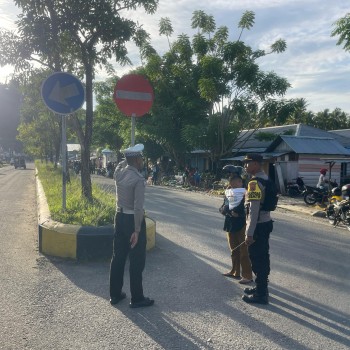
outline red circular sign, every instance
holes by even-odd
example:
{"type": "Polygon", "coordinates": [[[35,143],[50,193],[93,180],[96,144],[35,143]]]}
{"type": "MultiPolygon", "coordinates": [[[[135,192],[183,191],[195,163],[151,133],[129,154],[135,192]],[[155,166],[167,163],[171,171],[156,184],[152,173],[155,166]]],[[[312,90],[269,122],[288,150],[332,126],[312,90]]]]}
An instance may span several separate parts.
{"type": "Polygon", "coordinates": [[[119,110],[124,114],[128,116],[133,116],[140,117],[147,113],[151,108],[153,103],[154,97],[153,89],[149,82],[141,75],[134,74],[130,74],[123,77],[118,81],[115,87],[113,97],[116,104],[119,110]]]}

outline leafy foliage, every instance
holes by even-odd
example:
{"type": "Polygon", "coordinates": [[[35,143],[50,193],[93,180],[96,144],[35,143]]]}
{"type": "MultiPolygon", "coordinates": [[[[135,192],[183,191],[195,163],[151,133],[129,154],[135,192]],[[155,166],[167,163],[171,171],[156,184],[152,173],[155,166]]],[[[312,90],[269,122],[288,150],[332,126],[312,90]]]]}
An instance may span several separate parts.
{"type": "Polygon", "coordinates": [[[26,153],[30,155],[44,159],[48,156],[51,161],[57,162],[60,152],[61,122],[61,118],[47,109],[43,102],[40,94],[42,82],[47,75],[47,70],[37,70],[27,73],[25,77],[21,74],[18,78],[21,80],[20,89],[23,97],[21,107],[21,122],[18,129],[18,139],[22,141],[26,153]]]}
{"type": "Polygon", "coordinates": [[[22,98],[18,86],[15,82],[11,81],[7,84],[0,84],[0,104],[1,108],[0,113],[0,149],[1,147],[5,150],[14,149],[18,152],[22,151],[21,150],[21,145],[16,141],[17,129],[20,121],[19,114],[19,109],[22,98]]]}
{"type": "Polygon", "coordinates": [[[331,36],[339,36],[339,38],[337,42],[337,45],[343,45],[344,50],[346,51],[350,51],[350,13],[347,13],[346,15],[338,20],[334,23],[335,28],[332,32],[331,36]]]}
{"type": "Polygon", "coordinates": [[[160,20],[160,35],[166,35],[169,42],[169,51],[162,56],[149,50],[144,52],[143,58],[144,66],[139,72],[146,75],[154,85],[156,99],[150,115],[141,119],[139,131],[145,141],[149,140],[154,147],[158,145],[176,161],[180,168],[186,152],[197,148],[209,151],[213,162],[218,161],[223,155],[230,154],[236,138],[240,130],[270,122],[277,116],[271,112],[278,112],[278,118],[285,121],[295,108],[295,101],[278,100],[290,86],[287,80],[272,72],[265,72],[261,70],[257,61],[259,57],[274,53],[282,53],[286,48],[285,40],[280,39],[271,45],[269,52],[254,49],[240,40],[243,30],[250,30],[254,24],[255,18],[254,12],[248,11],[243,14],[238,26],[241,30],[238,40],[230,41],[227,27],[216,28],[214,17],[199,9],[193,13],[191,25],[198,32],[191,38],[184,34],[179,35],[177,39],[171,43],[169,38],[174,30],[168,17],[160,20]]]}
{"type": "Polygon", "coordinates": [[[117,151],[125,145],[130,138],[130,119],[122,115],[117,108],[112,98],[111,94],[117,82],[118,78],[110,78],[103,82],[95,83],[94,88],[96,97],[97,105],[95,113],[93,128],[94,132],[93,135],[93,144],[96,146],[106,148],[117,151]]]}
{"type": "Polygon", "coordinates": [[[33,62],[37,62],[53,71],[60,71],[64,70],[73,72],[80,77],[85,77],[86,97],[86,112],[84,126],[77,117],[74,124],[81,145],[82,175],[82,195],[90,201],[92,198],[92,192],[89,166],[93,119],[93,83],[96,67],[100,65],[112,70],[109,61],[113,56],[119,63],[125,64],[131,62],[127,56],[126,43],[132,39],[136,40],[137,45],[142,46],[147,39],[147,35],[137,23],[130,19],[129,12],[141,6],[148,13],[154,13],[157,7],[158,0],[123,0],[119,1],[109,0],[51,0],[42,2],[35,0],[15,0],[16,5],[23,10],[17,23],[19,35],[2,29],[0,44],[0,64],[14,64],[17,70],[28,70],[33,62]]]}
{"type": "Polygon", "coordinates": [[[272,133],[266,132],[257,132],[256,134],[255,132],[254,138],[260,141],[273,141],[278,135],[272,133]]]}

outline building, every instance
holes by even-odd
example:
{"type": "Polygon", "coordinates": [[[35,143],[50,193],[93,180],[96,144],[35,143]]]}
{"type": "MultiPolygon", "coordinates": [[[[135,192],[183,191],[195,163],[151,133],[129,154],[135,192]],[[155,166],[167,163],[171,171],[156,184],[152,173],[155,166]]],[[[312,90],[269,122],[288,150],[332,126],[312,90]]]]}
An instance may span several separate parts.
{"type": "Polygon", "coordinates": [[[274,179],[283,194],[284,193],[286,184],[299,176],[303,177],[304,183],[314,187],[317,183],[320,169],[325,168],[329,169],[328,175],[339,183],[345,183],[350,182],[350,137],[344,132],[335,131],[329,132],[305,125],[301,124],[288,125],[264,128],[256,130],[243,130],[240,134],[232,155],[234,156],[223,159],[227,162],[239,163],[247,153],[261,153],[264,159],[263,167],[265,172],[269,174],[270,178],[274,179]]]}
{"type": "Polygon", "coordinates": [[[80,144],[67,144],[67,149],[68,159],[71,160],[80,160],[81,148],[80,144]]]}

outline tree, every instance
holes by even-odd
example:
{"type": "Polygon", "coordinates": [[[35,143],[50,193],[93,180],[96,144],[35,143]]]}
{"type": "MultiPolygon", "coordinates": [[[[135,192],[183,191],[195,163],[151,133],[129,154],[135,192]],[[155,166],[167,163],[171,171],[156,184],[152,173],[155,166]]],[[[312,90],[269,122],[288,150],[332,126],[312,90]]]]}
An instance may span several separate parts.
{"type": "Polygon", "coordinates": [[[350,50],[350,13],[347,13],[346,15],[338,20],[333,24],[335,27],[331,34],[332,37],[336,36],[340,36],[337,42],[337,45],[343,45],[344,50],[349,52],[350,50]]]}
{"type": "Polygon", "coordinates": [[[40,94],[40,88],[43,80],[47,75],[47,70],[35,70],[26,74],[25,78],[17,77],[20,84],[20,90],[23,95],[20,113],[21,117],[21,122],[18,129],[19,132],[18,139],[22,141],[26,153],[38,157],[42,159],[48,157],[51,161],[55,161],[56,166],[60,153],[61,119],[47,108],[42,101],[40,94]]]}
{"type": "MultiPolygon", "coordinates": [[[[199,88],[201,96],[211,103],[211,109],[208,114],[207,127],[207,136],[211,128],[215,130],[212,126],[216,125],[215,137],[207,140],[215,141],[207,143],[207,149],[211,150],[212,162],[218,161],[225,154],[230,154],[240,130],[265,124],[273,114],[268,107],[275,106],[275,112],[283,109],[287,110],[286,101],[276,99],[276,97],[282,97],[290,86],[286,79],[280,77],[273,72],[264,72],[259,68],[258,59],[269,54],[283,52],[286,48],[286,41],[279,39],[270,46],[270,51],[254,50],[241,40],[243,31],[252,29],[256,15],[251,11],[246,11],[242,16],[238,26],[241,30],[237,41],[228,41],[228,30],[223,27],[214,32],[213,39],[205,38],[203,34],[216,27],[211,24],[207,30],[205,26],[198,26],[202,41],[207,42],[206,51],[201,50],[195,53],[199,56],[199,65],[201,69],[201,77],[199,81],[199,88]]],[[[203,20],[199,23],[211,23],[209,15],[207,21],[203,20]]]]}
{"type": "Polygon", "coordinates": [[[143,56],[146,63],[143,71],[154,84],[157,98],[152,109],[151,118],[146,118],[141,122],[147,135],[163,146],[173,159],[179,160],[185,152],[198,148],[210,151],[210,155],[213,163],[217,162],[223,155],[230,154],[240,130],[251,127],[262,126],[271,121],[272,111],[285,121],[295,108],[296,101],[279,100],[285,93],[289,86],[287,80],[278,76],[273,72],[262,72],[257,62],[258,58],[274,53],[282,53],[286,48],[286,43],[281,39],[272,44],[269,51],[255,50],[241,41],[243,31],[253,27],[255,15],[251,10],[243,14],[238,26],[241,30],[237,41],[230,41],[227,27],[217,28],[213,17],[200,10],[194,11],[191,26],[198,31],[191,40],[186,34],[179,35],[176,41],[170,44],[169,36],[172,32],[172,27],[167,18],[160,21],[161,28],[160,33],[167,36],[170,49],[162,56],[152,52],[143,56]]]}
{"type": "Polygon", "coordinates": [[[109,0],[50,0],[42,2],[35,0],[15,0],[15,4],[23,10],[18,22],[19,35],[3,30],[0,36],[0,64],[14,64],[17,69],[27,69],[30,62],[38,62],[54,71],[66,70],[85,77],[86,97],[86,110],[84,128],[76,117],[74,123],[81,146],[81,153],[82,167],[81,171],[82,181],[82,193],[85,198],[92,200],[92,192],[89,166],[93,119],[93,82],[97,65],[105,67],[110,71],[112,70],[109,60],[113,57],[119,62],[125,64],[130,62],[125,44],[133,38],[138,45],[147,37],[144,30],[128,17],[122,17],[123,13],[143,7],[147,13],[154,13],[157,6],[158,0],[136,0],[132,1],[124,0],[119,1],[109,0]]]}
{"type": "MultiPolygon", "coordinates": [[[[254,24],[255,14],[251,11],[246,11],[242,16],[237,28],[241,29],[237,41],[230,41],[227,27],[221,27],[217,28],[213,17],[201,11],[194,11],[192,19],[192,28],[198,30],[191,41],[182,34],[172,46],[172,50],[165,54],[170,57],[176,56],[176,62],[169,62],[173,67],[177,65],[177,60],[185,55],[187,59],[197,63],[188,66],[192,72],[186,71],[186,77],[191,75],[196,77],[195,81],[199,92],[198,103],[205,103],[206,110],[201,120],[197,123],[189,123],[183,126],[182,131],[183,140],[192,147],[202,148],[210,151],[212,162],[217,162],[222,156],[230,154],[241,129],[262,126],[271,120],[272,110],[282,117],[287,119],[294,107],[295,101],[277,100],[282,97],[290,86],[286,79],[280,77],[273,72],[265,72],[260,69],[258,63],[259,58],[274,53],[282,53],[286,48],[286,42],[280,39],[272,44],[269,51],[255,50],[241,40],[244,30],[250,30],[254,24]],[[182,43],[182,49],[181,55],[173,51],[182,43]]],[[[162,67],[163,61],[158,63],[162,67]]]]}
{"type": "Polygon", "coordinates": [[[306,114],[307,110],[307,101],[303,98],[299,98],[301,99],[296,99],[294,105],[294,109],[290,114],[290,115],[287,120],[290,123],[298,124],[299,123],[305,123],[306,114]]]}
{"type": "Polygon", "coordinates": [[[170,39],[169,39],[173,32],[173,28],[170,20],[167,16],[166,18],[161,18],[159,24],[159,33],[160,35],[164,35],[166,36],[168,41],[169,49],[171,49],[170,39]]]}
{"type": "Polygon", "coordinates": [[[19,124],[20,118],[20,113],[19,108],[21,101],[21,97],[20,92],[18,89],[18,85],[13,80],[7,84],[0,84],[0,104],[1,108],[0,113],[0,149],[1,147],[5,150],[13,150],[20,151],[20,145],[16,142],[17,128],[19,124]]]}
{"type": "Polygon", "coordinates": [[[325,130],[333,130],[344,129],[349,128],[350,125],[349,120],[349,116],[339,108],[335,108],[331,113],[328,108],[323,111],[317,113],[314,118],[312,126],[325,130]]]}
{"type": "Polygon", "coordinates": [[[118,79],[119,78],[110,78],[103,82],[95,83],[95,90],[97,106],[95,112],[93,127],[93,145],[100,147],[107,147],[115,151],[120,150],[127,140],[130,140],[130,119],[122,115],[120,111],[117,108],[111,96],[111,92],[114,88],[118,79]]]}
{"type": "Polygon", "coordinates": [[[199,96],[198,83],[199,75],[195,62],[192,62],[193,52],[189,38],[185,35],[181,35],[176,41],[172,43],[169,51],[162,56],[156,54],[152,54],[144,58],[146,62],[145,66],[137,71],[146,75],[153,84],[156,97],[150,114],[143,117],[138,123],[139,136],[143,138],[146,151],[152,154],[151,158],[154,158],[158,153],[160,148],[175,161],[178,168],[184,167],[185,157],[186,152],[191,151],[191,144],[182,136],[187,125],[199,125],[206,116],[209,104],[199,96]],[[152,149],[158,150],[153,154],[152,149]]]}

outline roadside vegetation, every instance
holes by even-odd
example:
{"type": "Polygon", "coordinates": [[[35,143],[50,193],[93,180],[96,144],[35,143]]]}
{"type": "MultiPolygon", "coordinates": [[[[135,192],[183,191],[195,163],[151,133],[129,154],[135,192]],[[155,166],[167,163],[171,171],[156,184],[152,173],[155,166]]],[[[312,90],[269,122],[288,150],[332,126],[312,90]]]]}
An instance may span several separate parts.
{"type": "Polygon", "coordinates": [[[80,177],[71,176],[70,181],[67,185],[66,206],[66,211],[62,212],[62,176],[60,167],[55,169],[53,163],[44,163],[37,161],[35,162],[39,178],[43,186],[49,207],[52,219],[65,224],[70,224],[96,226],[108,225],[113,223],[115,208],[115,194],[105,192],[95,184],[92,185],[93,200],[89,201],[83,198],[81,194],[81,182],[80,177]]]}

